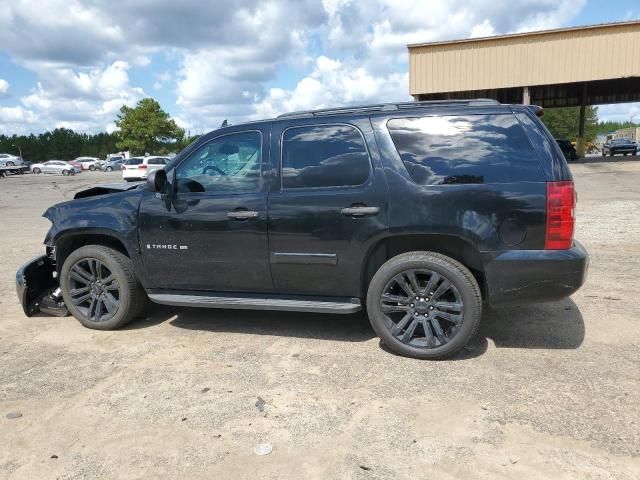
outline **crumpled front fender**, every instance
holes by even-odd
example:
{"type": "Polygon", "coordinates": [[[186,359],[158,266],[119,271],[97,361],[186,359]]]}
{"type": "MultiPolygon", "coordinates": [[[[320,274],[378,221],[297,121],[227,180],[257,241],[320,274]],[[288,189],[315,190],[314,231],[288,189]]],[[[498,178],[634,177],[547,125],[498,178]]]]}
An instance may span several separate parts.
{"type": "Polygon", "coordinates": [[[68,314],[66,307],[62,301],[57,278],[54,276],[55,268],[48,257],[45,255],[41,255],[28,262],[18,269],[16,273],[16,289],[19,300],[26,315],[31,316],[40,311],[51,315],[64,316],[68,314]]]}

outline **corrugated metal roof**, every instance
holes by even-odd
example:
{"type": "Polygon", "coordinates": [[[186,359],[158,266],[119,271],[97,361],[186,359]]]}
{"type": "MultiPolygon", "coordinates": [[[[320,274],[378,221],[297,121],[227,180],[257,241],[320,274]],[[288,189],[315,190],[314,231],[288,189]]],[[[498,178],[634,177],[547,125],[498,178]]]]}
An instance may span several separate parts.
{"type": "Polygon", "coordinates": [[[616,23],[482,38],[414,45],[409,46],[410,90],[411,95],[494,89],[540,85],[549,85],[633,77],[640,77],[640,21],[616,23]]]}

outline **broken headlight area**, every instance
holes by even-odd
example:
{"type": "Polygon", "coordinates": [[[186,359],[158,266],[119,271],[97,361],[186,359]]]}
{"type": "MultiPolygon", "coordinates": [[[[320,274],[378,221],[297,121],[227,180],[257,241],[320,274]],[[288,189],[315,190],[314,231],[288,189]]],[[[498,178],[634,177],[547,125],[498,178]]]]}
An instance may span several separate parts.
{"type": "Polygon", "coordinates": [[[56,274],[55,266],[49,255],[41,255],[23,265],[16,273],[16,290],[24,311],[27,316],[31,316],[39,312],[51,315],[60,316],[64,316],[69,313],[64,303],[56,274]]]}

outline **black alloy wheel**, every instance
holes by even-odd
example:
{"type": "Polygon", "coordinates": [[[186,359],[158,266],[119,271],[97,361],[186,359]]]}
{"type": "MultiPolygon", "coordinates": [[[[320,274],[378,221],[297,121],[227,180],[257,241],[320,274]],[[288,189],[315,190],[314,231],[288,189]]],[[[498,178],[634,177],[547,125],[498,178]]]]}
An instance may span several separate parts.
{"type": "Polygon", "coordinates": [[[454,338],[464,320],[464,303],[456,287],[448,280],[437,272],[425,269],[403,271],[393,277],[387,284],[380,299],[380,309],[384,314],[387,327],[398,340],[405,344],[420,348],[433,348],[445,345],[454,338]]]}
{"type": "Polygon", "coordinates": [[[120,307],[120,286],[116,277],[107,266],[97,259],[93,258],[84,258],[75,263],[71,268],[68,280],[68,290],[71,302],[82,314],[85,318],[93,322],[102,322],[107,321],[113,317],[120,307]]]}
{"type": "Polygon", "coordinates": [[[60,274],[60,285],[64,300],[71,314],[86,327],[101,330],[112,330],[124,325],[140,315],[146,303],[146,294],[136,277],[133,262],[124,253],[102,245],[86,245],[71,252],[64,262],[60,274]]]}
{"type": "Polygon", "coordinates": [[[482,299],[477,280],[465,266],[450,257],[434,252],[416,251],[397,255],[382,265],[374,275],[369,285],[367,296],[367,310],[372,327],[387,347],[398,354],[421,359],[441,359],[455,354],[472,338],[479,326],[482,310],[482,299]]]}

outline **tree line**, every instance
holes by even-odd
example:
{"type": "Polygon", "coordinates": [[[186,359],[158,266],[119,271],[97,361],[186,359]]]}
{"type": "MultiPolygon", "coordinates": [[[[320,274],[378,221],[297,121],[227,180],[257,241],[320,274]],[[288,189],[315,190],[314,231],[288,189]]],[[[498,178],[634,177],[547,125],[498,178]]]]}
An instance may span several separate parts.
{"type": "MultiPolygon", "coordinates": [[[[542,119],[545,124],[552,134],[557,138],[563,138],[574,141],[578,135],[579,119],[579,107],[569,107],[565,108],[553,108],[545,109],[542,119]]],[[[585,138],[587,142],[594,142],[597,136],[602,134],[606,134],[619,129],[638,126],[630,121],[619,122],[615,121],[598,121],[598,108],[594,106],[587,106],[585,112],[585,138]]]]}

